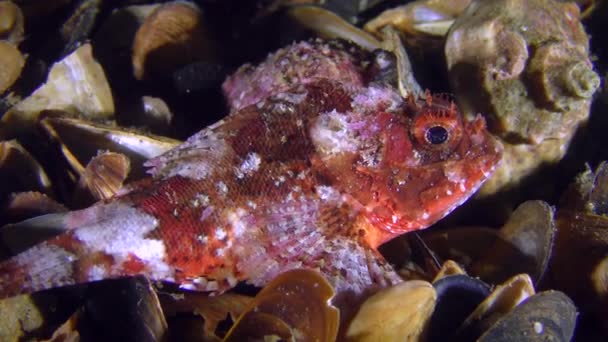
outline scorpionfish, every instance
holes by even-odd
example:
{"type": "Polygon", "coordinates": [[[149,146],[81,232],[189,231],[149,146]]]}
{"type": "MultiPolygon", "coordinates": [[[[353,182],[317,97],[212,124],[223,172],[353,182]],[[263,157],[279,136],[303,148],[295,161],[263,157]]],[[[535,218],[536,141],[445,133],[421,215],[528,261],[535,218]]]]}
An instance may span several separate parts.
{"type": "Polygon", "coordinates": [[[377,250],[381,244],[401,234],[428,227],[467,200],[493,172],[501,158],[501,145],[488,133],[484,119],[479,115],[471,121],[464,120],[456,105],[445,96],[426,95],[403,98],[393,85],[373,79],[360,55],[322,41],[295,44],[268,57],[259,67],[243,67],[223,84],[232,111],[226,118],[198,132],[178,147],[148,161],[151,177],[127,186],[119,195],[85,209],[62,214],[56,222],[64,231],[0,263],[0,298],[62,286],[133,275],[144,275],[153,280],[177,283],[182,289],[221,293],[243,282],[262,287],[280,273],[297,268],[318,269],[338,291],[359,294],[371,288],[386,286],[402,281],[377,250]]]}

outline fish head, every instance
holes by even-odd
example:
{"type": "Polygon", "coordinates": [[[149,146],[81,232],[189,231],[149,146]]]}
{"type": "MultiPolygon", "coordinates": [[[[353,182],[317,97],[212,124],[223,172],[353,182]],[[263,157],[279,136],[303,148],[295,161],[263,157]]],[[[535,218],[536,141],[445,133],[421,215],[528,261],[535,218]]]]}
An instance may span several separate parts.
{"type": "Polygon", "coordinates": [[[325,163],[333,177],[334,184],[361,206],[361,210],[372,227],[382,233],[377,244],[404,233],[428,227],[445,216],[468,199],[495,170],[502,157],[502,146],[487,130],[484,118],[478,114],[473,120],[467,121],[452,100],[447,96],[427,93],[423,96],[400,101],[393,95],[386,95],[387,89],[366,90],[364,102],[360,96],[355,96],[351,107],[356,119],[350,117],[345,119],[351,129],[339,143],[345,145],[350,137],[355,143],[351,153],[335,154],[333,158],[326,158],[325,163]]]}

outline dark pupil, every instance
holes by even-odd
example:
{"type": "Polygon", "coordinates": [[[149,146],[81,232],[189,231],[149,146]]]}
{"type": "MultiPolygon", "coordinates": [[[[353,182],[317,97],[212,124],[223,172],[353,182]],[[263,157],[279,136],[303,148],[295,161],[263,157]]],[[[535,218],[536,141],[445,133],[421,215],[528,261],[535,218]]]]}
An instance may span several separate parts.
{"type": "Polygon", "coordinates": [[[426,135],[426,140],[432,144],[441,144],[445,142],[448,138],[448,132],[444,127],[440,126],[434,126],[427,130],[426,135]]]}

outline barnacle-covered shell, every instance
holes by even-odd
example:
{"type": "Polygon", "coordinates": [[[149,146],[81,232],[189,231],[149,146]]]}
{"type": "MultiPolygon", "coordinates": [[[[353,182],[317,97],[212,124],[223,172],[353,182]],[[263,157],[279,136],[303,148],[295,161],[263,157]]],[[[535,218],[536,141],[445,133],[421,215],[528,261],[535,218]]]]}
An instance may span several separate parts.
{"type": "Polygon", "coordinates": [[[130,161],[128,157],[123,154],[111,152],[103,152],[91,159],[83,171],[80,178],[79,187],[88,190],[95,200],[106,200],[116,195],[127,178],[130,170],[130,161]]]}
{"type": "Polygon", "coordinates": [[[0,65],[3,65],[0,69],[0,93],[2,93],[13,85],[13,84],[20,76],[26,60],[16,46],[4,41],[0,41],[0,65]]]}
{"type": "Polygon", "coordinates": [[[224,341],[239,341],[276,336],[289,340],[296,338],[300,340],[323,341],[335,341],[338,332],[339,314],[337,309],[329,304],[334,294],[334,290],[324,277],[316,271],[303,269],[289,271],[279,275],[259,292],[248,308],[240,317],[225,337],[224,341]]]}
{"type": "Polygon", "coordinates": [[[551,277],[556,288],[571,296],[580,308],[585,311],[594,313],[608,330],[607,310],[608,298],[607,282],[608,274],[608,217],[606,217],[608,200],[608,163],[602,162],[594,172],[588,169],[577,177],[575,181],[564,195],[557,216],[558,233],[556,237],[556,244],[551,263],[551,277]]]}
{"type": "Polygon", "coordinates": [[[0,301],[0,315],[3,319],[0,322],[0,340],[5,341],[17,341],[24,338],[30,332],[40,328],[44,323],[44,317],[42,312],[38,308],[33,298],[28,295],[5,299],[0,301]]]}
{"type": "Polygon", "coordinates": [[[480,191],[485,194],[494,192],[509,184],[517,184],[519,180],[544,163],[554,163],[562,158],[576,129],[588,119],[591,97],[599,85],[599,78],[594,71],[589,56],[588,38],[579,20],[578,9],[575,4],[536,0],[528,1],[514,0],[476,1],[471,3],[450,29],[445,47],[445,51],[450,81],[463,111],[470,116],[480,112],[487,116],[489,126],[493,133],[501,137],[505,143],[505,151],[502,165],[489,182],[480,191]]]}
{"type": "Polygon", "coordinates": [[[418,280],[411,280],[380,291],[369,298],[364,302],[349,326],[346,333],[347,340],[351,341],[417,341],[421,339],[428,325],[429,319],[434,310],[437,297],[436,291],[430,283],[418,280]]]}
{"type": "Polygon", "coordinates": [[[50,71],[46,82],[27,98],[20,102],[8,111],[2,118],[4,134],[13,135],[30,128],[38,119],[41,112],[47,110],[54,110],[63,111],[84,117],[102,119],[111,117],[114,113],[114,104],[111,91],[102,67],[95,61],[90,44],[84,44],[70,55],[53,65],[50,71]]]}
{"type": "Polygon", "coordinates": [[[133,46],[132,63],[135,78],[140,79],[155,75],[167,75],[176,68],[205,57],[210,57],[214,52],[208,34],[205,29],[201,11],[193,2],[176,1],[164,4],[156,8],[146,19],[135,35],[133,46]]]}
{"type": "Polygon", "coordinates": [[[13,45],[18,45],[23,40],[24,32],[24,17],[22,12],[18,5],[17,5],[11,1],[0,1],[0,40],[4,40],[13,45]]]}

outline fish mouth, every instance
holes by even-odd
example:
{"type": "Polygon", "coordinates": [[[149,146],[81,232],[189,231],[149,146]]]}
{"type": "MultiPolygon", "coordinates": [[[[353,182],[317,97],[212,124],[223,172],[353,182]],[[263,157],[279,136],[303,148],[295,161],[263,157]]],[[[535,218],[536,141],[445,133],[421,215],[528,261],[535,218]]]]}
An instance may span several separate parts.
{"type": "Polygon", "coordinates": [[[390,185],[385,188],[385,193],[383,197],[367,206],[366,215],[370,223],[394,236],[409,232],[426,228],[443,218],[466,201],[489,179],[500,164],[502,159],[502,144],[485,131],[483,139],[480,143],[476,144],[460,159],[437,162],[420,167],[403,170],[389,180],[390,185]]]}

